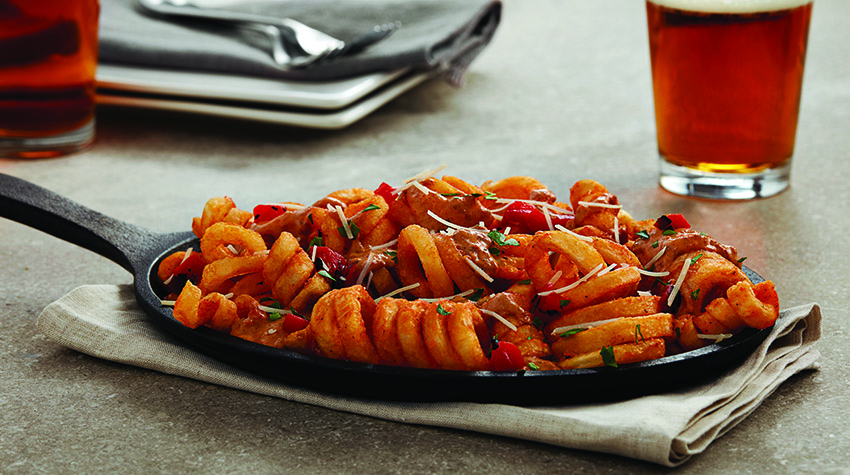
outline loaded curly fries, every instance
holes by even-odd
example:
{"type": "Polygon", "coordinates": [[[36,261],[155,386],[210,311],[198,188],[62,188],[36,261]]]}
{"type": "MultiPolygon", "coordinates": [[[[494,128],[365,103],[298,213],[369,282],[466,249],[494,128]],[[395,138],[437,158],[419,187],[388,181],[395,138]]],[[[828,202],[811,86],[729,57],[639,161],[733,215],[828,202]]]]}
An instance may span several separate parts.
{"type": "Polygon", "coordinates": [[[200,251],[175,252],[159,263],[158,275],[169,294],[163,305],[174,305],[173,317],[190,328],[205,326],[249,341],[308,354],[367,363],[425,368],[504,371],[574,369],[639,362],[695,349],[720,341],[748,327],[760,329],[771,326],[778,317],[778,298],[771,281],[754,284],[743,274],[736,249],[692,229],[683,215],[673,214],[636,222],[605,187],[592,180],[579,180],[570,190],[569,203],[559,201],[549,189],[533,177],[516,176],[475,186],[453,176],[433,177],[439,170],[422,172],[396,187],[383,183],[375,191],[359,188],[336,191],[310,205],[288,202],[257,205],[252,212],[239,209],[229,197],[211,198],[191,227],[200,240],[200,251]]]}

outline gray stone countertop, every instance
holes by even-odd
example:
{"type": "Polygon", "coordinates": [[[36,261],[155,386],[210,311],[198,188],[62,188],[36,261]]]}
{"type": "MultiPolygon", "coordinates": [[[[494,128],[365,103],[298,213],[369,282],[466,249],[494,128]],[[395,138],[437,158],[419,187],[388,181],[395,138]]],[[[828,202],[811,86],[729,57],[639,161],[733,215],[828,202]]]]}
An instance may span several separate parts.
{"type": "MultiPolygon", "coordinates": [[[[473,182],[519,174],[537,176],[563,198],[574,181],[591,177],[606,185],[637,218],[653,217],[666,212],[683,212],[694,226],[738,247],[749,266],[775,282],[784,308],[815,302],[824,310],[821,369],[794,376],[769,397],[757,411],[680,469],[684,472],[847,473],[850,409],[848,334],[850,299],[848,269],[850,138],[850,1],[817,0],[814,7],[791,188],[777,197],[758,201],[723,203],[683,199],[658,189],[654,119],[644,3],[638,0],[574,1],[507,1],[495,41],[471,67],[464,87],[456,90],[440,80],[428,81],[343,131],[320,131],[184,114],[102,107],[98,112],[98,143],[88,152],[52,160],[0,160],[0,171],[35,182],[110,216],[160,231],[187,230],[208,197],[226,194],[245,207],[272,200],[311,201],[337,189],[396,181],[444,163],[449,173],[473,182]]],[[[0,473],[184,472],[189,473],[318,472],[459,472],[463,473],[614,472],[642,473],[667,470],[639,461],[469,432],[396,423],[284,401],[96,359],[48,342],[36,329],[36,318],[45,306],[79,285],[131,282],[127,272],[102,257],[11,221],[0,220],[0,473]]]]}

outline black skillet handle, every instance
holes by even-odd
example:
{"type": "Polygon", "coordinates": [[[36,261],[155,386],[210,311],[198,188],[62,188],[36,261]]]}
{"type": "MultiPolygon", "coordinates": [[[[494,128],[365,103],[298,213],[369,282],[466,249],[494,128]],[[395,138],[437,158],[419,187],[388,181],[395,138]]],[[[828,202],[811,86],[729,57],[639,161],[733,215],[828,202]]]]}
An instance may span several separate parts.
{"type": "Polygon", "coordinates": [[[160,247],[165,235],[128,223],[110,217],[85,207],[65,197],[21,179],[0,173],[0,216],[29,226],[92,251],[113,261],[132,273],[143,265],[153,249],[160,247]]]}

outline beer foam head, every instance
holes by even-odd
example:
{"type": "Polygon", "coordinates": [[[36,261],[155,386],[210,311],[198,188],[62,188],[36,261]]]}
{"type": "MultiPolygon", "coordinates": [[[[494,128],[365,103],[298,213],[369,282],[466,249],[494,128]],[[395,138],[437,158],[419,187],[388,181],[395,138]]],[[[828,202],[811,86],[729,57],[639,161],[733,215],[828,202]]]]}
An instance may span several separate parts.
{"type": "Polygon", "coordinates": [[[814,0],[648,0],[658,5],[674,9],[707,13],[753,13],[792,9],[812,2],[814,0]]]}

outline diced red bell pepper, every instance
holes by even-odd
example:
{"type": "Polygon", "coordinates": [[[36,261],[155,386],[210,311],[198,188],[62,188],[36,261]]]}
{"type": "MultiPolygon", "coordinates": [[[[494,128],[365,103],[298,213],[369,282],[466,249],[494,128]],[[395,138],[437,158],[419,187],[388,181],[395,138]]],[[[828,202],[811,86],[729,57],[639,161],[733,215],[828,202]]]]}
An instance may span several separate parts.
{"type": "Polygon", "coordinates": [[[206,262],[200,252],[192,252],[189,256],[184,258],[171,273],[171,278],[165,286],[168,292],[179,294],[188,280],[195,284],[199,284],[206,262]]]}
{"type": "Polygon", "coordinates": [[[384,199],[388,204],[392,202],[396,199],[395,188],[385,182],[382,182],[380,186],[373,192],[376,194],[384,198],[384,199]]]}
{"type": "Polygon", "coordinates": [[[259,204],[253,208],[254,223],[260,223],[267,222],[278,217],[287,211],[286,207],[281,204],[259,204]]]}
{"type": "Polygon", "coordinates": [[[294,314],[287,314],[284,319],[282,326],[282,330],[287,333],[292,333],[300,330],[308,326],[309,322],[308,320],[304,318],[294,314]]]}
{"type": "Polygon", "coordinates": [[[518,371],[524,368],[524,360],[521,352],[517,346],[509,342],[500,341],[495,349],[493,349],[490,360],[490,367],[491,371],[518,371]]]}
{"type": "MultiPolygon", "coordinates": [[[[315,257],[317,261],[321,259],[323,266],[316,262],[317,270],[325,270],[335,279],[349,281],[353,274],[354,266],[347,261],[345,257],[328,247],[324,246],[315,246],[315,257]]],[[[308,251],[312,254],[312,249],[308,251]]]]}
{"type": "Polygon", "coordinates": [[[686,229],[690,228],[690,224],[682,214],[667,214],[660,217],[655,221],[654,225],[658,230],[679,229],[686,229]]]}
{"type": "MultiPolygon", "coordinates": [[[[501,225],[503,227],[511,227],[512,231],[524,233],[533,233],[540,230],[549,230],[549,226],[543,212],[537,207],[532,204],[520,201],[514,201],[503,211],[501,225]]],[[[575,216],[551,212],[549,214],[553,226],[558,225],[566,225],[568,221],[575,216]]]]}

